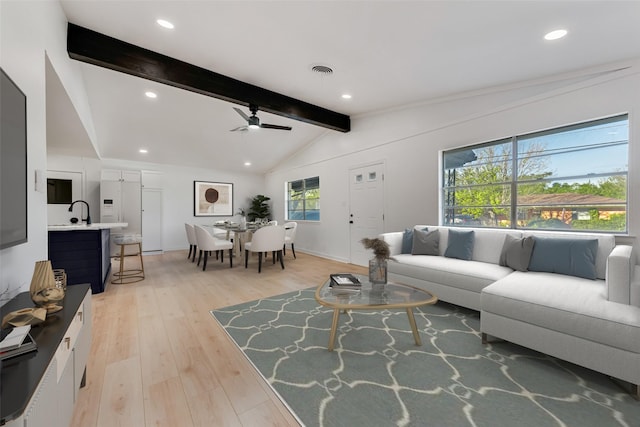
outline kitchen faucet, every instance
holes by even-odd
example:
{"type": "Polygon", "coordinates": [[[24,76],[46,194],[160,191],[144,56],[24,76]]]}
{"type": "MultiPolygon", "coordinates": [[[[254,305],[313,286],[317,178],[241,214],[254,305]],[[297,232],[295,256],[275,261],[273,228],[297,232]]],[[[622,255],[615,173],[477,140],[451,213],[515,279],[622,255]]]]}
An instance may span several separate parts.
{"type": "Polygon", "coordinates": [[[85,204],[87,208],[87,218],[85,219],[80,220],[82,221],[86,221],[87,225],[91,225],[92,222],[91,221],[89,204],[86,201],[82,200],[77,200],[73,202],[72,202],[68,209],[69,212],[72,212],[74,204],[80,202],[85,204]]]}

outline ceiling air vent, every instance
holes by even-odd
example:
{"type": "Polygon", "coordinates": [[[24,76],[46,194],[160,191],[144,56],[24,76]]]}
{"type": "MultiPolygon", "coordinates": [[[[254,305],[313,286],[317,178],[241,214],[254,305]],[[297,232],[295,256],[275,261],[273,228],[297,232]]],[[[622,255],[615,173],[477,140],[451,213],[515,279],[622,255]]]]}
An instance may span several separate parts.
{"type": "Polygon", "coordinates": [[[314,72],[325,75],[328,75],[333,73],[333,71],[330,67],[322,65],[315,65],[310,69],[314,72]]]}

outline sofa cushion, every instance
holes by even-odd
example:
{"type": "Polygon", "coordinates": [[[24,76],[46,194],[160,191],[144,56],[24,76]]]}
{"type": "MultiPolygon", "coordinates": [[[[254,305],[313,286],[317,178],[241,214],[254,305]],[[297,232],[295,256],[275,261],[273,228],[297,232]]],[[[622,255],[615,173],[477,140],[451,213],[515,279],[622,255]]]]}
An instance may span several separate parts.
{"type": "Polygon", "coordinates": [[[402,242],[401,253],[403,254],[407,254],[412,252],[413,238],[413,229],[411,228],[406,228],[403,233],[402,242]]]}
{"type": "Polygon", "coordinates": [[[597,278],[595,263],[598,245],[597,239],[576,239],[535,237],[535,243],[529,264],[529,270],[534,271],[556,273],[592,279],[597,278]]]}
{"type": "Polygon", "coordinates": [[[474,229],[474,245],[473,260],[499,264],[499,260],[504,243],[506,234],[515,237],[522,237],[522,233],[516,230],[502,229],[474,229]]]}
{"type": "MultiPolygon", "coordinates": [[[[504,243],[505,235],[511,235],[515,237],[522,237],[522,233],[518,230],[504,229],[461,228],[464,230],[473,230],[474,234],[473,253],[472,260],[476,261],[480,261],[488,263],[499,264],[499,260],[502,248],[504,243]]],[[[448,233],[450,229],[459,230],[460,226],[456,228],[444,226],[434,226],[428,225],[429,230],[438,229],[440,232],[440,253],[443,257],[448,245],[448,233]]],[[[425,225],[413,227],[416,229],[420,227],[428,227],[425,225]]]]}
{"type": "Polygon", "coordinates": [[[630,304],[636,306],[640,308],[640,266],[634,266],[634,271],[633,280],[630,285],[630,304]]]}
{"type": "Polygon", "coordinates": [[[607,301],[604,280],[588,281],[577,277],[544,272],[515,272],[509,275],[484,288],[481,297],[482,311],[522,321],[548,329],[634,352],[640,353],[640,307],[607,301]]]}
{"type": "Polygon", "coordinates": [[[467,261],[439,256],[428,256],[396,255],[393,260],[388,261],[388,272],[417,279],[476,292],[480,292],[484,287],[513,272],[512,269],[494,264],[475,261],[467,261]]]}
{"type": "Polygon", "coordinates": [[[448,238],[448,244],[444,256],[448,258],[455,258],[465,260],[471,260],[473,255],[474,234],[474,230],[465,231],[449,229],[448,238]]]}
{"type": "Polygon", "coordinates": [[[505,236],[505,240],[498,265],[507,266],[519,271],[527,271],[534,246],[534,237],[517,238],[507,234],[505,236]]]}
{"type": "Polygon", "coordinates": [[[439,230],[434,230],[428,231],[415,229],[413,232],[413,243],[411,253],[413,255],[426,255],[439,256],[439,230]]]}
{"type": "Polygon", "coordinates": [[[632,246],[628,245],[617,245],[612,251],[607,261],[606,281],[607,287],[607,300],[625,304],[631,304],[631,285],[633,278],[636,265],[636,258],[632,246]]]}
{"type": "Polygon", "coordinates": [[[403,232],[401,231],[399,232],[389,232],[378,235],[378,237],[386,242],[389,246],[390,256],[394,256],[401,253],[402,246],[403,232]]]}
{"type": "Polygon", "coordinates": [[[561,238],[566,238],[578,240],[583,239],[589,240],[594,239],[598,239],[598,249],[596,259],[596,276],[600,279],[605,279],[606,275],[606,268],[607,258],[616,245],[615,240],[615,236],[611,234],[579,233],[571,232],[547,231],[539,231],[527,230],[522,232],[523,236],[534,236],[534,238],[544,237],[561,238]]]}

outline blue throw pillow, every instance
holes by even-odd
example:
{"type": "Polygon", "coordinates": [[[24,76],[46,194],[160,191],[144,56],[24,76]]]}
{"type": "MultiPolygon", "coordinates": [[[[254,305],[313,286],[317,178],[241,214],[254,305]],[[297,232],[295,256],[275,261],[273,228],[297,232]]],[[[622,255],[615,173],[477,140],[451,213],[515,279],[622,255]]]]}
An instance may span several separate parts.
{"type": "Polygon", "coordinates": [[[412,252],[413,238],[413,228],[408,228],[404,230],[401,249],[401,254],[409,254],[412,252]]]}
{"type": "Polygon", "coordinates": [[[580,277],[590,279],[597,279],[595,262],[598,248],[598,239],[543,238],[539,237],[535,237],[535,243],[528,268],[529,271],[550,272],[580,277]]]}
{"type": "Polygon", "coordinates": [[[445,257],[462,259],[465,260],[472,260],[474,241],[474,231],[460,231],[452,229],[449,229],[448,238],[448,245],[444,255],[445,257]]]}

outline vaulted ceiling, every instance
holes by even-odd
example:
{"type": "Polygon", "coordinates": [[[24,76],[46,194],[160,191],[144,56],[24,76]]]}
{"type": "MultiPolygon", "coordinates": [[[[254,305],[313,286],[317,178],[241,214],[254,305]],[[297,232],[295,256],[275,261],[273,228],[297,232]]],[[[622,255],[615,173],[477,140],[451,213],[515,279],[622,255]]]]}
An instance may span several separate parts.
{"type": "MultiPolygon", "coordinates": [[[[640,57],[640,1],[213,1],[173,1],[61,0],[69,22],[146,49],[358,120],[358,116],[473,90],[529,80],[613,62],[640,57]],[[568,29],[568,36],[553,42],[542,39],[545,33],[560,28],[568,29]],[[329,66],[334,72],[327,74],[311,71],[315,65],[329,66]],[[158,25],[156,19],[166,19],[176,26],[171,31],[158,25]],[[350,94],[352,99],[343,99],[342,94],[350,94]]],[[[264,129],[242,132],[228,131],[247,123],[232,107],[240,107],[250,115],[247,107],[87,63],[80,63],[92,113],[100,157],[262,173],[327,132],[338,132],[264,111],[257,112],[262,122],[293,127],[292,131],[264,129]],[[155,100],[144,96],[148,90],[157,93],[155,100]]],[[[63,141],[52,128],[49,145],[50,152],[67,152],[72,139],[66,133],[63,141]]],[[[88,138],[79,131],[78,140],[88,138]]]]}

